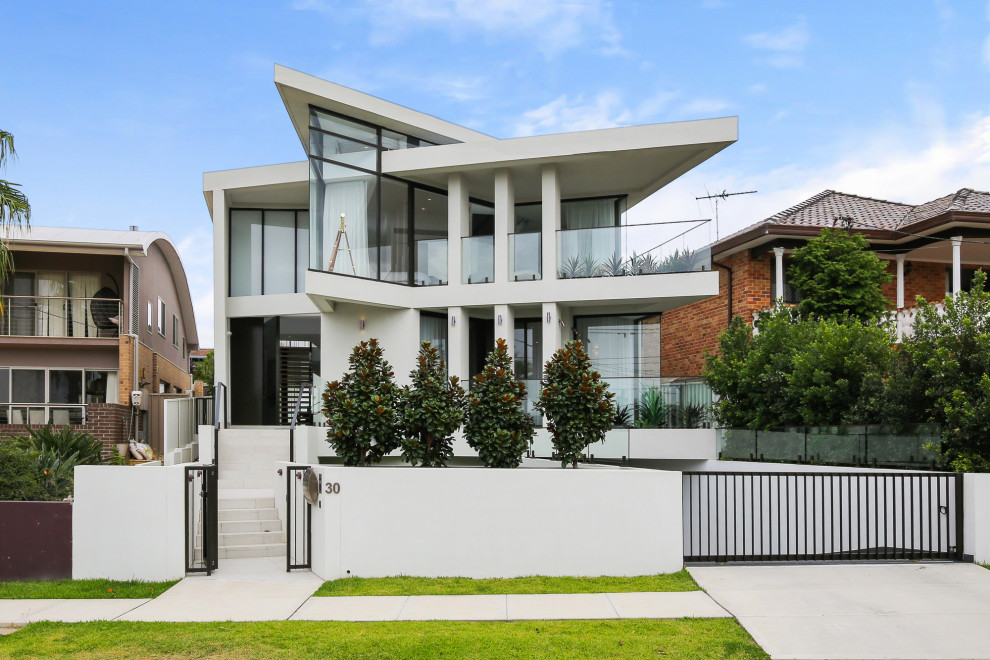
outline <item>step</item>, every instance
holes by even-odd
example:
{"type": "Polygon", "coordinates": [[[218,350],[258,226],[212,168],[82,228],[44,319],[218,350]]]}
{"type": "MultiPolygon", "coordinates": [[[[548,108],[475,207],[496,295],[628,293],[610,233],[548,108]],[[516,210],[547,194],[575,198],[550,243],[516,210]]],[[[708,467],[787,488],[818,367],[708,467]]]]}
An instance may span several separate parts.
{"type": "Polygon", "coordinates": [[[285,542],[277,544],[266,544],[230,547],[222,547],[218,548],[218,559],[225,559],[285,556],[286,548],[285,542]]]}
{"type": "Polygon", "coordinates": [[[259,545],[281,544],[285,544],[285,534],[281,531],[272,531],[268,532],[219,533],[219,543],[220,547],[235,547],[259,545]]]}
{"type": "Polygon", "coordinates": [[[281,520],[271,519],[265,520],[227,521],[220,521],[219,526],[219,534],[245,533],[274,532],[282,532],[282,525],[281,520]]]}
{"type": "Polygon", "coordinates": [[[275,509],[274,498],[269,497],[255,498],[236,497],[228,498],[223,497],[221,491],[221,495],[218,499],[218,510],[225,511],[235,509],[275,509]]]}
{"type": "Polygon", "coordinates": [[[251,508],[249,509],[239,509],[219,510],[218,515],[219,521],[222,525],[224,522],[247,521],[277,521],[278,517],[276,509],[272,508],[260,509],[251,508]]]}

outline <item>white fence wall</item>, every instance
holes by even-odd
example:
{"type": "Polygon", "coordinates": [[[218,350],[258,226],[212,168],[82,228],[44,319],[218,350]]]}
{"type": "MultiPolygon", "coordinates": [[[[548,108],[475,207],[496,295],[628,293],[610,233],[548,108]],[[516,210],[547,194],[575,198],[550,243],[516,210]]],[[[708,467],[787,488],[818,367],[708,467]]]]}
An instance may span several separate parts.
{"type": "Polygon", "coordinates": [[[385,468],[363,469],[323,466],[315,468],[323,480],[324,492],[313,511],[313,572],[327,580],[350,576],[374,577],[400,575],[426,576],[511,577],[530,575],[637,575],[673,572],[682,568],[681,505],[680,473],[622,468],[584,468],[576,470],[553,468],[488,469],[480,468],[385,468]],[[327,495],[326,486],[339,483],[339,493],[327,495]]]}
{"type": "Polygon", "coordinates": [[[965,474],[964,481],[965,515],[964,550],[966,555],[972,557],[975,562],[990,563],[990,474],[965,474]]]}

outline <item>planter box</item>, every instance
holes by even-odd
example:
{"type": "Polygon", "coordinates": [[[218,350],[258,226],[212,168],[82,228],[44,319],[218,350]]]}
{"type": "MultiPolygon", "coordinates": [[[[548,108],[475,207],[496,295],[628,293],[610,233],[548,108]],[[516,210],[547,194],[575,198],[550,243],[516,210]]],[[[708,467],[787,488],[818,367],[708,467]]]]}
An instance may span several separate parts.
{"type": "Polygon", "coordinates": [[[716,429],[629,429],[629,459],[717,459],[716,429]]]}
{"type": "Polygon", "coordinates": [[[72,576],[72,502],[21,502],[1,501],[0,506],[0,581],[52,579],[66,579],[72,576]]]}

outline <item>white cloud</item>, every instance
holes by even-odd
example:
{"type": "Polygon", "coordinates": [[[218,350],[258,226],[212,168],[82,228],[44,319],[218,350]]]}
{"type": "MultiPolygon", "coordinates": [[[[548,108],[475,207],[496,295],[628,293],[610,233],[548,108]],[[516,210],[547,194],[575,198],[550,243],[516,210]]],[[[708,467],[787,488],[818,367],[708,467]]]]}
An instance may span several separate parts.
{"type": "Polygon", "coordinates": [[[200,345],[205,348],[214,347],[213,268],[213,248],[212,231],[206,228],[198,227],[175,242],[184,267],[192,299],[200,345]]]}
{"type": "Polygon", "coordinates": [[[696,202],[695,197],[710,191],[727,191],[759,190],[758,194],[734,197],[720,204],[720,233],[723,237],[802,201],[826,189],[914,204],[925,202],[965,187],[985,188],[990,178],[990,117],[989,113],[965,117],[954,126],[932,125],[930,117],[921,118],[910,125],[886,128],[846,136],[832,157],[818,163],[782,163],[777,167],[760,172],[741,173],[733,165],[732,147],[718,157],[717,170],[705,165],[679,179],[629,211],[631,222],[650,222],[713,216],[712,209],[707,202],[696,202]]]}
{"type": "Polygon", "coordinates": [[[800,68],[804,62],[803,54],[810,40],[810,34],[804,17],[796,23],[775,32],[766,32],[750,34],[743,37],[743,42],[750,47],[767,54],[759,61],[778,68],[800,68]]]}
{"type": "Polygon", "coordinates": [[[758,83],[756,84],[750,85],[747,89],[748,92],[752,94],[759,94],[767,91],[769,87],[766,83],[758,83]]]}
{"type": "MultiPolygon", "coordinates": [[[[417,29],[438,28],[447,31],[453,39],[467,39],[478,33],[501,39],[516,38],[532,44],[549,58],[572,48],[594,44],[602,54],[622,53],[622,36],[614,22],[610,3],[603,0],[587,0],[563,2],[556,0],[364,0],[363,7],[371,26],[370,40],[373,45],[393,44],[405,40],[417,29]]],[[[293,7],[302,10],[314,10],[329,14],[340,11],[338,7],[319,0],[297,0],[293,7]]]]}
{"type": "Polygon", "coordinates": [[[618,93],[611,91],[601,92],[589,98],[581,94],[573,98],[565,94],[537,108],[523,113],[521,120],[515,124],[512,133],[517,136],[600,129],[655,120],[679,94],[675,91],[660,90],[631,108],[618,93]]]}

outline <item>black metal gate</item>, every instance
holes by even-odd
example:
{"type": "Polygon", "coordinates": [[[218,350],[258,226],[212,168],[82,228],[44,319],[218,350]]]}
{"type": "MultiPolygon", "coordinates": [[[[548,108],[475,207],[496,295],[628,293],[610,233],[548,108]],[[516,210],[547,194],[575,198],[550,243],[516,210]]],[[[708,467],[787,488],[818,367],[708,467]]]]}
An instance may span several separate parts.
{"type": "Polygon", "coordinates": [[[883,472],[683,472],[683,509],[684,557],[687,562],[934,559],[961,560],[963,552],[963,475],[952,473],[883,472]]]}
{"type": "Polygon", "coordinates": [[[204,572],[209,576],[218,566],[218,506],[217,465],[194,465],[185,467],[185,551],[187,573],[204,572]]]}
{"type": "Polygon", "coordinates": [[[312,532],[311,526],[312,512],[312,506],[304,494],[304,474],[311,466],[299,465],[286,467],[286,566],[287,572],[294,569],[311,568],[312,532]]]}

